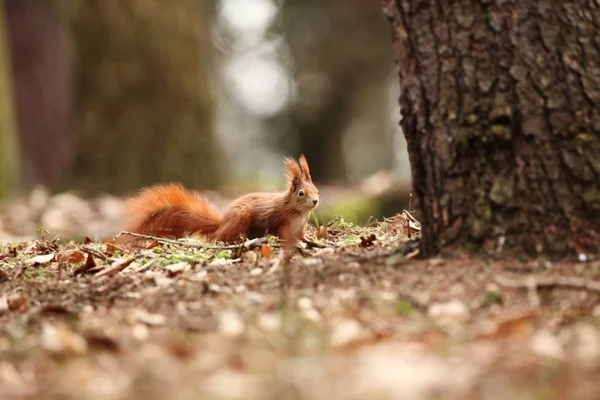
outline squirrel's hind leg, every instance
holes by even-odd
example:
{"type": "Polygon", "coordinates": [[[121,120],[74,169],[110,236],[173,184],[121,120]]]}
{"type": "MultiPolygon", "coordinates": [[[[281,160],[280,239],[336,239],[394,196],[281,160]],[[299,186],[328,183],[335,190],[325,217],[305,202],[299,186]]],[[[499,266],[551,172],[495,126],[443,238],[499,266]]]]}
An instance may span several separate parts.
{"type": "Polygon", "coordinates": [[[239,241],[243,235],[245,238],[248,234],[252,220],[252,210],[246,207],[240,207],[229,211],[224,215],[221,223],[214,235],[215,239],[225,242],[232,242],[239,241]]]}

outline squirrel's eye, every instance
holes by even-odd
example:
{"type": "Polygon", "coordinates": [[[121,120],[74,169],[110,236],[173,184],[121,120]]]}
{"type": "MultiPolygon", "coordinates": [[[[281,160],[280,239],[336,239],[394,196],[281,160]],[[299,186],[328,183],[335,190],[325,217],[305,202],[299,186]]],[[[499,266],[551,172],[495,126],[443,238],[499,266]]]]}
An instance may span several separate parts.
{"type": "Polygon", "coordinates": [[[300,197],[304,196],[304,192],[303,190],[299,190],[298,192],[298,196],[300,197]]]}

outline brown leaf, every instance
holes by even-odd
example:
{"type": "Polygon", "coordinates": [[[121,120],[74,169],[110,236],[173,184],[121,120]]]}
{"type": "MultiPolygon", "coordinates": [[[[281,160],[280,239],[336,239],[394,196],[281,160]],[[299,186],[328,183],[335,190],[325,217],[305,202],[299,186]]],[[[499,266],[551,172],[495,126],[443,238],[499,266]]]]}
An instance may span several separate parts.
{"type": "Polygon", "coordinates": [[[10,279],[9,275],[2,269],[0,269],[0,283],[7,281],[11,280],[10,279]]]}
{"type": "Polygon", "coordinates": [[[115,251],[119,249],[113,244],[111,243],[106,242],[106,247],[105,254],[110,257],[114,255],[115,251]]]}
{"type": "Polygon", "coordinates": [[[325,225],[321,225],[317,231],[316,236],[320,239],[324,239],[327,235],[327,228],[325,225]]]}
{"type": "Polygon", "coordinates": [[[176,342],[174,341],[167,346],[167,348],[173,355],[179,359],[183,360],[187,360],[191,358],[195,354],[194,347],[186,343],[179,341],[176,342]]]}
{"type": "Polygon", "coordinates": [[[97,265],[92,254],[88,252],[88,255],[85,264],[74,272],[74,275],[76,275],[88,272],[97,265]]]}
{"type": "Polygon", "coordinates": [[[90,239],[90,238],[86,236],[83,242],[85,244],[89,244],[94,242],[90,239]]]}
{"type": "Polygon", "coordinates": [[[63,252],[58,254],[57,257],[57,261],[64,263],[71,264],[76,264],[82,262],[86,260],[86,257],[84,253],[79,251],[74,251],[70,253],[63,252]]]}
{"type": "Polygon", "coordinates": [[[273,252],[273,251],[272,247],[268,244],[262,244],[261,248],[261,252],[262,256],[266,258],[270,258],[273,252]]]}
{"type": "Polygon", "coordinates": [[[359,245],[361,247],[369,247],[373,245],[373,242],[377,240],[376,235],[373,233],[372,233],[367,237],[361,236],[360,239],[361,241],[359,245]]]}
{"type": "Polygon", "coordinates": [[[28,297],[24,294],[23,293],[19,293],[8,298],[8,306],[11,312],[17,311],[23,309],[25,310],[29,308],[29,301],[28,297]]]}
{"type": "Polygon", "coordinates": [[[119,343],[112,338],[104,335],[98,334],[86,334],[85,337],[89,347],[94,349],[103,350],[115,353],[119,353],[121,350],[119,343]]]}
{"type": "Polygon", "coordinates": [[[527,311],[518,315],[509,317],[491,324],[482,330],[480,338],[491,339],[496,339],[530,334],[533,330],[535,321],[534,320],[536,315],[534,311],[527,311]]]}
{"type": "Polygon", "coordinates": [[[69,316],[74,314],[65,307],[65,306],[58,304],[49,304],[44,306],[43,306],[41,310],[40,311],[40,315],[45,316],[69,316]]]}

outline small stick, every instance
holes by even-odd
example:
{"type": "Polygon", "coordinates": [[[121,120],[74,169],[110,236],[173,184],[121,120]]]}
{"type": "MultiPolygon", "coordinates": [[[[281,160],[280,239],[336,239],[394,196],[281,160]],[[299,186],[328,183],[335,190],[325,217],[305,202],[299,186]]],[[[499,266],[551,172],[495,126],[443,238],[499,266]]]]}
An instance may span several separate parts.
{"type": "Polygon", "coordinates": [[[407,215],[407,216],[411,221],[412,222],[420,226],[421,225],[419,221],[411,215],[409,211],[405,210],[403,210],[403,213],[407,215]]]}
{"type": "Polygon", "coordinates": [[[132,262],[136,260],[137,256],[134,256],[129,258],[122,261],[115,262],[114,264],[106,268],[105,268],[94,274],[94,276],[99,277],[106,275],[111,275],[121,271],[131,264],[132,262]]]}
{"type": "Polygon", "coordinates": [[[531,280],[516,280],[501,276],[494,276],[494,281],[500,285],[505,287],[517,289],[526,289],[531,290],[532,287],[537,288],[558,287],[566,287],[576,289],[584,289],[597,292],[600,292],[600,281],[595,281],[577,277],[536,277],[531,280]]]}
{"type": "Polygon", "coordinates": [[[101,259],[105,261],[109,259],[110,258],[103,253],[97,250],[83,246],[79,246],[80,250],[86,253],[91,254],[96,257],[101,259]]]}
{"type": "Polygon", "coordinates": [[[308,248],[327,248],[328,246],[323,244],[306,239],[303,239],[305,240],[301,240],[306,244],[308,248]]]}
{"type": "MultiPolygon", "coordinates": [[[[221,250],[237,250],[245,247],[249,249],[255,247],[259,246],[264,242],[265,238],[256,238],[240,244],[232,245],[208,245],[197,243],[191,243],[154,236],[135,233],[126,231],[121,231],[115,238],[115,239],[123,235],[128,235],[139,238],[158,241],[157,242],[172,244],[187,247],[221,250]]],[[[272,245],[272,247],[277,247],[277,245],[272,245]]]]}
{"type": "Polygon", "coordinates": [[[135,270],[136,273],[142,272],[144,271],[154,264],[157,260],[155,257],[154,259],[152,259],[143,265],[139,267],[136,269],[135,270]]]}

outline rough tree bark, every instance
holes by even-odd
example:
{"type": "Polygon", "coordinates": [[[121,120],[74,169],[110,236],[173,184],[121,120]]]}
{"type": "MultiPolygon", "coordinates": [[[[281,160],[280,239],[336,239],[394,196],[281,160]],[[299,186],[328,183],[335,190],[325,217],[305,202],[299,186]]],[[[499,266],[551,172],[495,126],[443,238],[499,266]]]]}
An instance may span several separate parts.
{"type": "Polygon", "coordinates": [[[528,254],[564,255],[572,251],[597,251],[600,241],[600,61],[600,3],[590,0],[555,1],[511,0],[456,1],[443,5],[441,1],[407,0],[383,0],[384,11],[391,25],[401,87],[400,103],[402,118],[401,125],[407,140],[414,190],[417,197],[423,225],[422,254],[430,255],[455,242],[492,250],[526,250],[528,254]]]}

